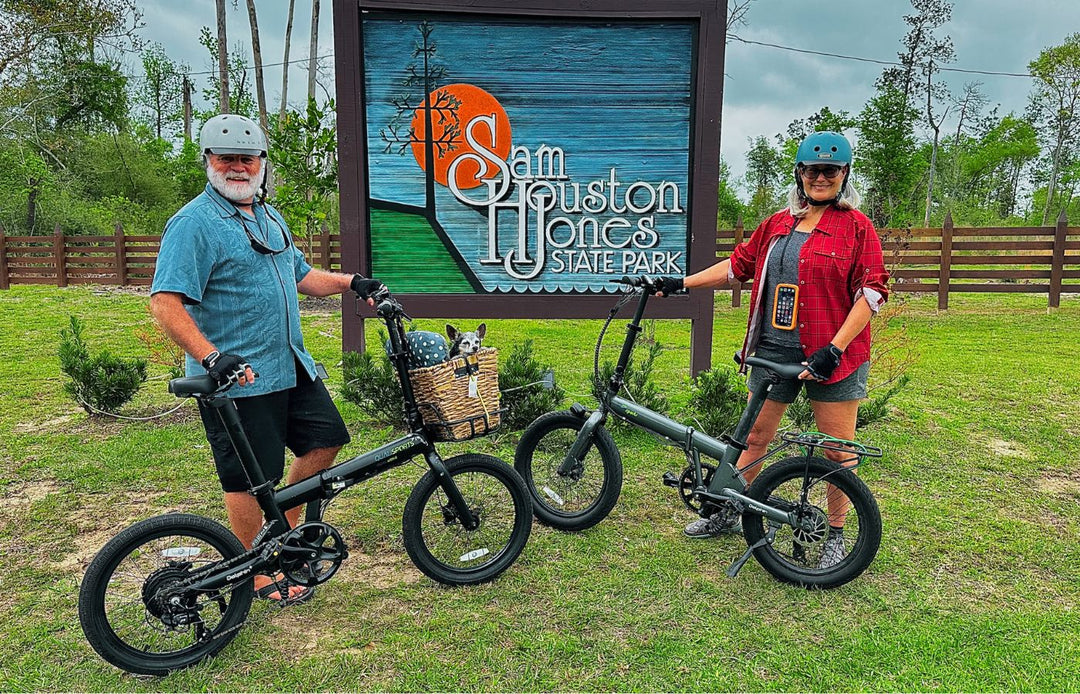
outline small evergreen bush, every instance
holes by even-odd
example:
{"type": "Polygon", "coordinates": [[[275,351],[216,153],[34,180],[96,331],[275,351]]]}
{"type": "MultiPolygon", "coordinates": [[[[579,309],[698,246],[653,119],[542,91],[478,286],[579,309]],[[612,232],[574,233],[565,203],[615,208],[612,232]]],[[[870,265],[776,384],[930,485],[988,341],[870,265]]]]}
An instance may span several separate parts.
{"type": "Polygon", "coordinates": [[[132,399],[147,377],[147,361],[140,358],[126,359],[112,355],[108,350],[103,350],[92,357],[83,338],[83,323],[71,315],[69,327],[60,332],[59,356],[61,369],[71,380],[64,384],[64,391],[73,397],[87,413],[93,416],[113,413],[132,399]]]}
{"type": "MultiPolygon", "coordinates": [[[[401,387],[397,374],[385,351],[380,350],[380,355],[376,357],[369,353],[343,352],[343,364],[344,384],[341,391],[342,397],[358,406],[365,415],[376,422],[398,428],[402,428],[404,424],[404,410],[401,387]]],[[[386,335],[380,331],[380,344],[385,343],[386,335]]]]}
{"type": "Polygon", "coordinates": [[[700,373],[690,381],[690,398],[684,411],[687,419],[696,422],[699,429],[713,437],[733,431],[746,405],[748,392],[743,379],[734,368],[723,366],[715,366],[709,370],[700,373]]]}
{"type": "Polygon", "coordinates": [[[552,388],[549,389],[542,384],[547,380],[551,368],[537,360],[533,354],[533,343],[530,338],[513,347],[509,355],[499,368],[499,388],[501,392],[501,407],[504,411],[501,421],[502,429],[510,431],[523,429],[544,413],[558,409],[566,393],[552,381],[552,388]]]}

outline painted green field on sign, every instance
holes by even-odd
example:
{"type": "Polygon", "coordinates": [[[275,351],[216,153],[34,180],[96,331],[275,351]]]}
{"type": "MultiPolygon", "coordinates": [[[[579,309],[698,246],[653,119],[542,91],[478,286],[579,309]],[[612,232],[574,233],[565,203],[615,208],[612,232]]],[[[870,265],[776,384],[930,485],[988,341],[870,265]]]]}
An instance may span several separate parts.
{"type": "Polygon", "coordinates": [[[423,215],[387,210],[371,209],[372,276],[383,282],[396,294],[419,293],[476,293],[442,240],[423,215]]]}

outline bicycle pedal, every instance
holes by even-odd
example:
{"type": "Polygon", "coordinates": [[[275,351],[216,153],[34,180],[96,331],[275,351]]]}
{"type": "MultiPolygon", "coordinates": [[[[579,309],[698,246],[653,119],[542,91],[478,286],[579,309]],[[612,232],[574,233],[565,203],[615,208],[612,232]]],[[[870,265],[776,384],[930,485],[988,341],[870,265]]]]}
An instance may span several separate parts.
{"type": "Polygon", "coordinates": [[[676,488],[676,489],[680,488],[680,479],[674,475],[674,473],[668,471],[663,474],[662,479],[663,484],[668,487],[676,488]]]}

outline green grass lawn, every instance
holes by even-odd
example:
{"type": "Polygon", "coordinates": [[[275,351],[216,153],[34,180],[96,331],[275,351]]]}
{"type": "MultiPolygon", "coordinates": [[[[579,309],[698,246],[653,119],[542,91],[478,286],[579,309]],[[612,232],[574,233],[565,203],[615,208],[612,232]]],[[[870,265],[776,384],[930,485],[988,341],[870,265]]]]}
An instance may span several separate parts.
{"type": "MultiPolygon", "coordinates": [[[[0,690],[103,691],[377,690],[778,691],[803,690],[1074,691],[1080,688],[1080,374],[1074,355],[1080,331],[1080,299],[1068,295],[1059,311],[1047,313],[1045,296],[952,296],[949,311],[938,313],[935,296],[910,298],[901,317],[919,352],[910,385],[896,396],[894,416],[859,433],[860,438],[887,451],[859,471],[881,503],[885,538],[867,574],[834,592],[810,592],[779,584],[751,560],[734,581],[723,572],[745,547],[739,537],[690,542],[680,530],[692,518],[659,476],[684,466],[682,453],[637,432],[616,432],[626,470],[622,497],[608,520],[581,534],[563,534],[537,525],[519,561],[493,584],[462,589],[440,588],[411,565],[401,543],[401,511],[423,468],[409,464],[350,490],[331,506],[328,518],[344,535],[352,556],[313,602],[281,612],[259,603],[238,638],[213,660],[163,679],[135,679],[102,662],[85,642],[76,618],[76,593],[87,563],[107,539],[135,520],[180,509],[225,519],[216,480],[194,405],[149,422],[93,421],[63,395],[56,353],[59,332],[72,313],[85,320],[87,342],[127,356],[143,353],[133,331],[148,324],[146,296],[106,289],[17,287],[0,294],[0,545],[0,690]]],[[[553,363],[571,400],[585,401],[598,322],[488,320],[488,344],[505,349],[530,336],[541,359],[553,363]]],[[[658,380],[675,402],[684,401],[689,354],[689,323],[668,320],[657,324],[657,337],[667,348],[658,361],[658,380]]],[[[331,369],[331,390],[341,386],[339,314],[306,312],[303,321],[308,348],[331,369]]],[[[722,363],[741,341],[747,309],[728,309],[726,294],[717,304],[714,358],[722,363]]],[[[362,420],[355,407],[339,403],[355,439],[344,452],[353,456],[396,435],[362,420]]],[[[139,415],[172,408],[160,367],[125,413],[139,415]]],[[[485,451],[511,460],[516,433],[442,449],[485,451]]],[[[613,356],[623,332],[616,325],[608,341],[613,356]]],[[[443,321],[420,321],[419,328],[439,330],[443,321]]]]}

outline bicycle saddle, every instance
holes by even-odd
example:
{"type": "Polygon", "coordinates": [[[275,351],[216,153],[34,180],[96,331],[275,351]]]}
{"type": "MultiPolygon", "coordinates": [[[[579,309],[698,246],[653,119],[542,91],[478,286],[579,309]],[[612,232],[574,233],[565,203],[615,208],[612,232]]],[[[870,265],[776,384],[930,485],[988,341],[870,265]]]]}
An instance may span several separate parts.
{"type": "Polygon", "coordinates": [[[186,397],[206,395],[212,394],[220,388],[217,383],[210,375],[198,375],[200,376],[185,377],[169,380],[168,391],[178,397],[186,397]]]}
{"type": "Polygon", "coordinates": [[[742,361],[737,351],[734,356],[735,361],[740,364],[744,363],[751,366],[760,367],[770,370],[785,379],[797,379],[799,375],[807,368],[803,365],[798,363],[780,363],[753,356],[748,357],[742,361]]]}

